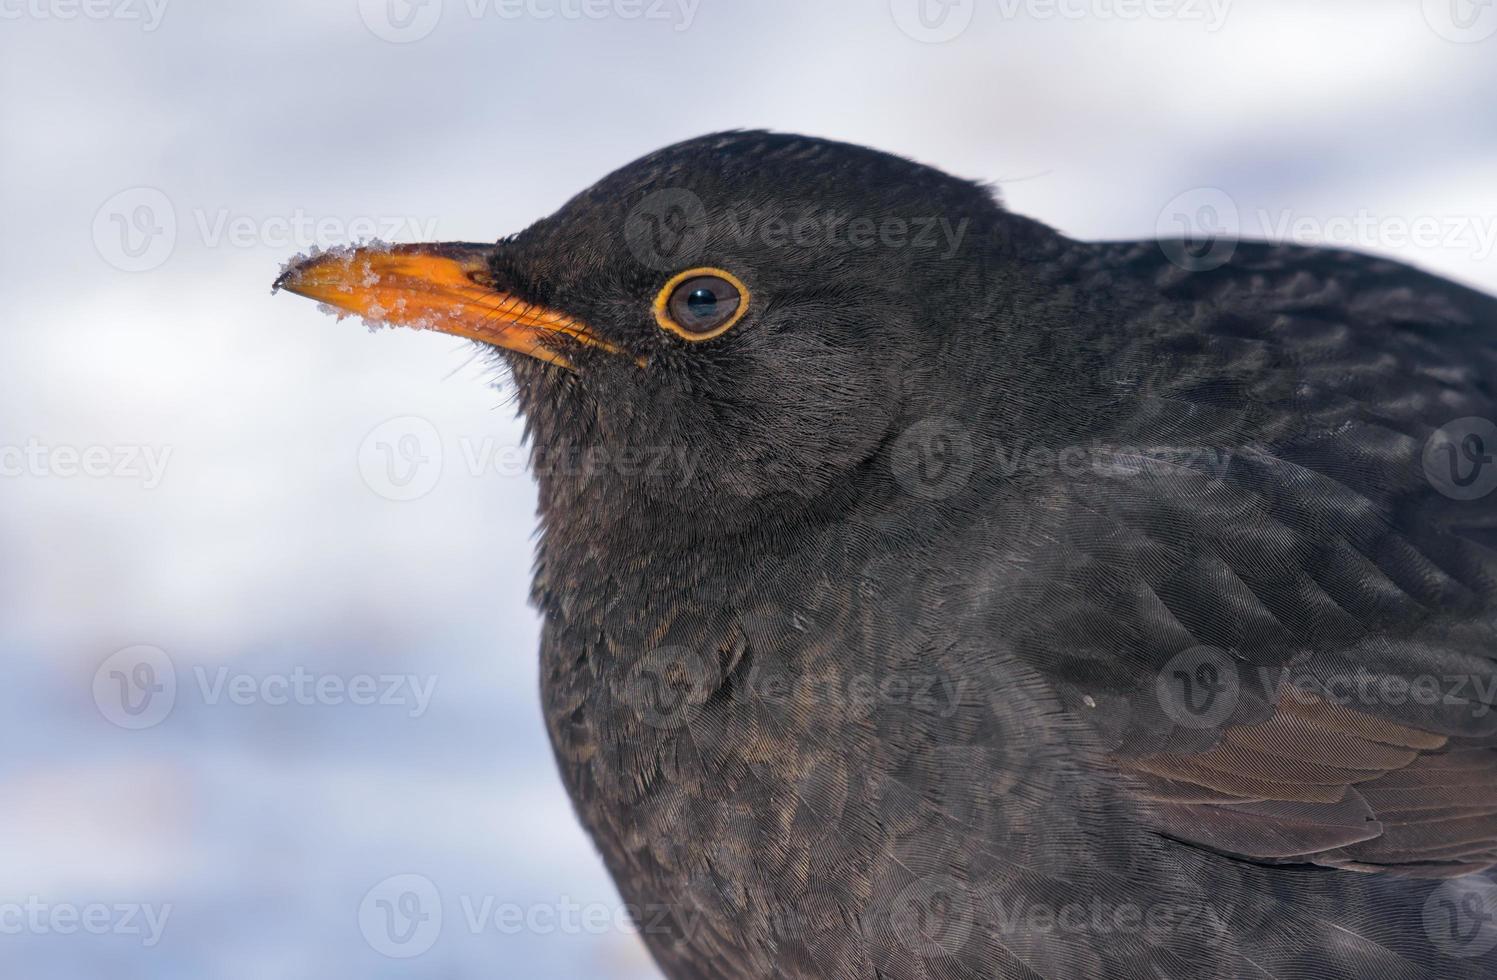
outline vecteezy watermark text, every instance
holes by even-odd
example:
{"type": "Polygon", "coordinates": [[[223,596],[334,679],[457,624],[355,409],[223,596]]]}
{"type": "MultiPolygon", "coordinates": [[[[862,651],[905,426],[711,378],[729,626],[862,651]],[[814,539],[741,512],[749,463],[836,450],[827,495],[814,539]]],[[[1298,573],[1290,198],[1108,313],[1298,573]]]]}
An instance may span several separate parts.
{"type": "Polygon", "coordinates": [[[1157,215],[1156,234],[1162,250],[1173,263],[1191,272],[1212,271],[1230,263],[1244,238],[1261,239],[1278,244],[1344,248],[1369,251],[1415,248],[1423,250],[1446,249],[1466,254],[1479,263],[1497,257],[1497,215],[1450,212],[1385,213],[1366,208],[1343,214],[1306,214],[1290,209],[1243,209],[1228,191],[1213,187],[1197,187],[1173,197],[1157,215]]]}
{"type": "Polygon", "coordinates": [[[1016,20],[1077,22],[1086,21],[1129,23],[1150,20],[1201,24],[1208,33],[1215,33],[1225,25],[1234,0],[890,0],[890,9],[896,25],[906,36],[923,43],[941,43],[955,39],[965,33],[980,16],[995,15],[1006,22],[1016,20]]]}
{"type": "Polygon", "coordinates": [[[671,22],[676,31],[687,31],[695,21],[702,0],[462,0],[468,14],[473,19],[491,17],[508,20],[528,20],[599,21],[609,19],[671,22]]]}
{"type": "Polygon", "coordinates": [[[939,673],[901,673],[882,676],[866,673],[839,674],[825,677],[778,671],[772,667],[753,671],[749,676],[744,691],[745,695],[785,705],[822,705],[844,709],[855,715],[865,715],[875,706],[888,704],[907,705],[919,712],[944,719],[954,716],[964,702],[969,684],[967,679],[939,673]]]}
{"type": "Polygon", "coordinates": [[[1156,676],[1156,694],[1160,708],[1173,722],[1187,728],[1203,729],[1223,726],[1234,714],[1245,690],[1256,690],[1263,702],[1279,704],[1328,704],[1340,707],[1372,709],[1413,705],[1452,709],[1477,720],[1486,717],[1497,705],[1497,674],[1475,673],[1412,674],[1406,675],[1376,673],[1364,667],[1339,671],[1309,671],[1248,665],[1221,648],[1205,645],[1185,649],[1170,659],[1156,676]]]}
{"type": "Polygon", "coordinates": [[[1064,902],[1044,901],[1020,895],[1010,896],[978,887],[948,875],[931,875],[914,879],[887,900],[882,910],[895,937],[917,955],[932,957],[957,955],[976,934],[1016,937],[1059,936],[1099,943],[1119,936],[1142,936],[1155,943],[1167,942],[1170,937],[1188,936],[1198,938],[1225,934],[1227,928],[1214,908],[1203,902],[1164,901],[1147,904],[1106,900],[1096,896],[1084,901],[1064,902]]]}
{"type": "Polygon", "coordinates": [[[428,710],[437,684],[437,677],[412,674],[358,674],[350,676],[316,673],[299,666],[286,673],[253,674],[246,672],[232,672],[225,666],[211,672],[203,666],[195,666],[193,672],[203,703],[209,705],[225,703],[241,706],[260,704],[276,707],[289,705],[310,706],[318,705],[399,706],[406,708],[409,717],[419,718],[428,710]]]}
{"type": "Polygon", "coordinates": [[[406,215],[316,215],[299,208],[280,213],[254,214],[223,208],[191,207],[184,229],[176,203],[159,188],[141,186],[119,191],[103,203],[95,213],[91,232],[98,254],[113,267],[125,272],[143,272],[158,268],[171,258],[184,232],[194,234],[196,243],[207,249],[263,247],[278,252],[324,248],[346,243],[371,240],[390,241],[433,241],[439,237],[439,219],[406,215]]]}
{"type": "MultiPolygon", "coordinates": [[[[577,901],[564,895],[553,902],[516,903],[500,901],[496,896],[463,894],[457,899],[462,913],[457,922],[470,934],[591,936],[613,933],[642,935],[679,941],[690,937],[698,920],[693,910],[681,905],[652,903],[640,905],[577,901]]],[[[430,951],[440,939],[445,922],[451,921],[440,888],[426,875],[408,873],[390,876],[371,887],[359,905],[358,920],[361,933],[372,949],[392,959],[410,959],[430,951]]]]}
{"type": "Polygon", "coordinates": [[[929,214],[856,215],[828,209],[786,210],[739,202],[711,213],[700,196],[685,187],[654,190],[631,208],[624,222],[624,239],[633,254],[644,266],[661,271],[673,271],[700,259],[709,243],[734,251],[758,249],[813,249],[819,252],[860,252],[876,248],[921,251],[946,261],[958,253],[968,231],[971,219],[929,214]]]}
{"type": "Polygon", "coordinates": [[[0,445],[0,478],[19,478],[24,477],[70,479],[77,478],[138,480],[146,490],[156,489],[164,479],[173,448],[169,446],[131,445],[48,445],[33,437],[23,445],[0,445]]]}
{"type": "Polygon", "coordinates": [[[161,724],[171,713],[183,693],[194,692],[202,705],[246,707],[260,705],[276,708],[350,705],[359,707],[402,708],[410,719],[422,718],[430,706],[437,686],[437,676],[391,673],[343,675],[313,671],[299,665],[287,671],[234,671],[224,665],[213,669],[198,664],[190,671],[194,685],[179,684],[179,672],[170,656],[157,646],[139,645],[119,650],[102,662],[93,677],[93,697],[102,716],[122,729],[141,730],[161,724]]]}
{"type": "Polygon", "coordinates": [[[1459,249],[1478,261],[1486,261],[1497,255],[1497,216],[1486,218],[1469,214],[1428,214],[1408,215],[1380,214],[1366,208],[1352,214],[1324,217],[1301,215],[1289,210],[1255,212],[1263,235],[1273,241],[1315,246],[1332,245],[1353,248],[1382,248],[1459,249]]]}
{"type": "MultiPolygon", "coordinates": [[[[609,475],[639,480],[663,487],[684,488],[692,484],[701,463],[696,453],[684,446],[556,446],[532,450],[488,436],[480,437],[459,437],[456,460],[466,478],[526,478],[527,472],[538,477],[571,477],[588,481],[609,475]]],[[[448,444],[433,423],[419,416],[402,416],[384,421],[369,432],[360,444],[357,456],[359,473],[368,488],[387,500],[406,502],[421,499],[435,490],[448,470],[448,444]]]]}
{"type": "MultiPolygon", "coordinates": [[[[610,20],[666,22],[677,32],[689,29],[695,20],[701,0],[463,0],[450,9],[473,22],[487,19],[578,22],[610,20]]],[[[440,24],[447,6],[443,0],[358,0],[359,14],[367,29],[375,36],[390,43],[403,44],[419,41],[430,35],[440,24]]]]}
{"type": "Polygon", "coordinates": [[[172,910],[171,903],[159,905],[132,903],[94,903],[82,904],[45,902],[38,896],[30,896],[22,902],[0,902],[0,935],[74,935],[79,933],[139,937],[144,948],[153,948],[160,942],[172,910]]]}
{"type": "Polygon", "coordinates": [[[159,29],[170,0],[0,0],[0,20],[43,20],[72,21],[80,18],[93,21],[114,20],[140,24],[143,32],[149,33],[159,29]]]}

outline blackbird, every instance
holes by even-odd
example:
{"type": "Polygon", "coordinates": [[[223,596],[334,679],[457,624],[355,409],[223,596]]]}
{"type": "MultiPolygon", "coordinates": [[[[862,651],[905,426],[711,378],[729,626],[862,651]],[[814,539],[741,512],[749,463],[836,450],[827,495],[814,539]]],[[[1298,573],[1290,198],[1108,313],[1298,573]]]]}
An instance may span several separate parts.
{"type": "Polygon", "coordinates": [[[1497,676],[1497,353],[1497,300],[1398,263],[1347,251],[1213,238],[1085,244],[1003,208],[992,188],[860,146],[768,132],[728,132],[667,147],[611,174],[523,232],[490,245],[355,246],[294,261],[277,285],[363,317],[471,337],[510,368],[541,499],[533,600],[542,614],[541,695],[561,777],[656,962],[672,978],[1497,977],[1497,676]]]}

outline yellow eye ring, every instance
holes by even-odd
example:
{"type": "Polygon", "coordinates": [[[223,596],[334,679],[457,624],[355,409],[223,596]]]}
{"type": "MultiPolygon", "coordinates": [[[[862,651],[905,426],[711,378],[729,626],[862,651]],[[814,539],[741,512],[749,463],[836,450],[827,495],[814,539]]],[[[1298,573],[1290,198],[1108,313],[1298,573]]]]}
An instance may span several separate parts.
{"type": "Polygon", "coordinates": [[[693,343],[706,341],[722,335],[735,326],[747,312],[751,301],[751,293],[741,280],[729,271],[713,267],[703,267],[684,271],[671,278],[658,293],[653,305],[656,322],[663,329],[693,343]]]}

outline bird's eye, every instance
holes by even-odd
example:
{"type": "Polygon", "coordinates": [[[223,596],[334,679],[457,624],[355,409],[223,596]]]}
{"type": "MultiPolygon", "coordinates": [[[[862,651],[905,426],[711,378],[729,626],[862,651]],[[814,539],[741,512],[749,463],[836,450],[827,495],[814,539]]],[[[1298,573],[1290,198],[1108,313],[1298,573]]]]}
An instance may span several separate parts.
{"type": "Polygon", "coordinates": [[[674,277],[661,291],[655,303],[655,316],[661,327],[689,341],[704,341],[721,335],[734,326],[748,310],[749,292],[738,278],[723,270],[707,268],[690,270],[674,277]]]}

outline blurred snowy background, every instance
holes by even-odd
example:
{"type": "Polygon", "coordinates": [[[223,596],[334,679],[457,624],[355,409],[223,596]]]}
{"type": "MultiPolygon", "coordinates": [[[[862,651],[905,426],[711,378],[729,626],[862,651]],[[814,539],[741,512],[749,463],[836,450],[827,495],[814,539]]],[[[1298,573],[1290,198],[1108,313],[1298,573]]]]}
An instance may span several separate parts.
{"type": "Polygon", "coordinates": [[[526,604],[534,489],[515,463],[519,430],[505,396],[465,344],[441,335],[366,331],[268,289],[281,262],[298,251],[364,236],[489,240],[522,227],[609,170],[667,142],[727,127],[771,127],[868,143],[999,184],[1009,205],[1082,237],[1140,237],[1194,222],[1390,253],[1497,290],[1497,5],[1466,0],[762,0],[273,0],[256,4],[174,0],[0,0],[0,278],[5,306],[0,378],[0,975],[19,979],[653,977],[554,774],[536,702],[536,620],[526,604]]]}

